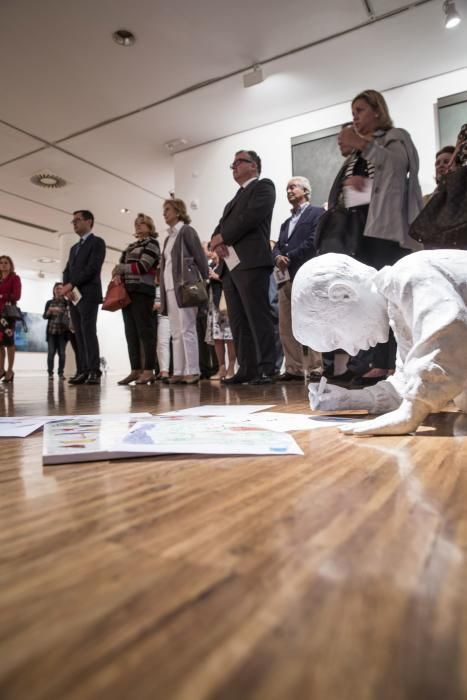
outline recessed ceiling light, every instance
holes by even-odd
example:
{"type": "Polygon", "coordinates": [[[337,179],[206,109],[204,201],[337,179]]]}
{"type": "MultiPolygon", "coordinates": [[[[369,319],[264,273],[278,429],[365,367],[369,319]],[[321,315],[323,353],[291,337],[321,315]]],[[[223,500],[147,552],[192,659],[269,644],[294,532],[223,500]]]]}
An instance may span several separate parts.
{"type": "Polygon", "coordinates": [[[40,187],[48,189],[56,189],[64,187],[68,183],[64,179],[50,172],[44,171],[45,172],[40,172],[34,175],[29,180],[34,184],[40,187]]]}
{"type": "Polygon", "coordinates": [[[130,213],[130,209],[126,208],[121,208],[120,211],[123,215],[124,214],[130,213]]]}
{"type": "Polygon", "coordinates": [[[126,47],[134,45],[136,39],[133,33],[125,29],[121,29],[114,32],[112,36],[115,42],[120,45],[126,47]]]}
{"type": "Polygon", "coordinates": [[[55,259],[46,257],[42,257],[35,260],[38,262],[44,264],[50,264],[59,262],[58,259],[55,259]]]}

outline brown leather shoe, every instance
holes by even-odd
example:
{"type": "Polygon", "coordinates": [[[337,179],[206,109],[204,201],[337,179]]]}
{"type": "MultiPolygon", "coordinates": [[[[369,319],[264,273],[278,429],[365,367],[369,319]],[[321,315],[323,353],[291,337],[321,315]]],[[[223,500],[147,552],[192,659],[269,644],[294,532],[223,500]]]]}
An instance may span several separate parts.
{"type": "Polygon", "coordinates": [[[126,377],[116,383],[119,385],[127,385],[134,381],[138,379],[142,371],[143,370],[133,370],[126,377]]]}
{"type": "Polygon", "coordinates": [[[151,384],[155,382],[156,380],[156,375],[155,375],[153,370],[147,370],[143,371],[135,382],[136,385],[151,384]]]}
{"type": "Polygon", "coordinates": [[[183,379],[185,384],[194,384],[198,383],[200,379],[200,375],[198,374],[194,374],[192,375],[185,375],[183,379]]]}
{"type": "Polygon", "coordinates": [[[173,384],[181,384],[185,383],[185,381],[183,375],[173,375],[175,376],[164,378],[163,381],[164,383],[172,385],[173,384]]]}

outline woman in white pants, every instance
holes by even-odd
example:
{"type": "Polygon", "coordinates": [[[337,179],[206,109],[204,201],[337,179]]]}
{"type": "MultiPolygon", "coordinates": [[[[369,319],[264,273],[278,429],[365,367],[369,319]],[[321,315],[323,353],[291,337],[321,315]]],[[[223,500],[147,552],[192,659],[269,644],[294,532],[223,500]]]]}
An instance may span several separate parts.
{"type": "Polygon", "coordinates": [[[196,322],[198,306],[182,308],[181,289],[183,281],[182,276],[183,259],[187,260],[196,265],[204,281],[208,279],[208,263],[199,238],[194,228],[189,225],[191,220],[187,213],[185,202],[179,199],[171,199],[164,202],[163,211],[164,218],[168,226],[168,235],[164,244],[161,263],[161,313],[168,315],[172,337],[173,353],[173,377],[164,379],[166,383],[174,384],[178,383],[193,384],[198,382],[200,377],[198,341],[196,322]]]}

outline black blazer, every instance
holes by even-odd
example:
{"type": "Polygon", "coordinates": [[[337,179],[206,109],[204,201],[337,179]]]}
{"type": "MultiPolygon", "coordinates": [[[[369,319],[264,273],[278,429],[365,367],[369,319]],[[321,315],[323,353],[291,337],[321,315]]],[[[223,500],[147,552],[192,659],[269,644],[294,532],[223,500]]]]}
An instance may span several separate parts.
{"type": "Polygon", "coordinates": [[[246,188],[241,191],[226,205],[221,219],[213,234],[221,233],[226,245],[233,246],[240,260],[239,266],[235,269],[244,270],[259,267],[273,267],[273,260],[270,247],[270,233],[272,214],[275,202],[275,188],[273,182],[268,179],[261,179],[250,183],[246,188]]]}
{"type": "Polygon", "coordinates": [[[105,258],[106,250],[106,246],[103,239],[91,233],[81,246],[79,242],[70,248],[69,258],[63,274],[63,280],[64,284],[70,283],[74,287],[78,288],[84,300],[98,303],[102,302],[101,269],[105,258]]]}
{"type": "Polygon", "coordinates": [[[314,244],[314,236],[318,221],[324,212],[323,208],[310,205],[303,211],[294,229],[290,238],[288,240],[288,230],[291,217],[283,223],[280,230],[279,239],[273,249],[274,260],[278,255],[283,255],[288,257],[290,262],[288,269],[292,280],[299,268],[308,260],[315,256],[316,252],[314,244]]]}

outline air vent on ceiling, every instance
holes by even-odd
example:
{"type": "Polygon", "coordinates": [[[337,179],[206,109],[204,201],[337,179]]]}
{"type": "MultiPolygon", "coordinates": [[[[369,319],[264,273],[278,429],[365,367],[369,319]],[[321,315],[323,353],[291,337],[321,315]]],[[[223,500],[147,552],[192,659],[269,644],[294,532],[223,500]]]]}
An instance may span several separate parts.
{"type": "Polygon", "coordinates": [[[47,189],[56,189],[64,187],[68,183],[62,178],[52,173],[46,171],[44,172],[40,172],[34,175],[30,178],[31,182],[37,186],[47,189]]]}

